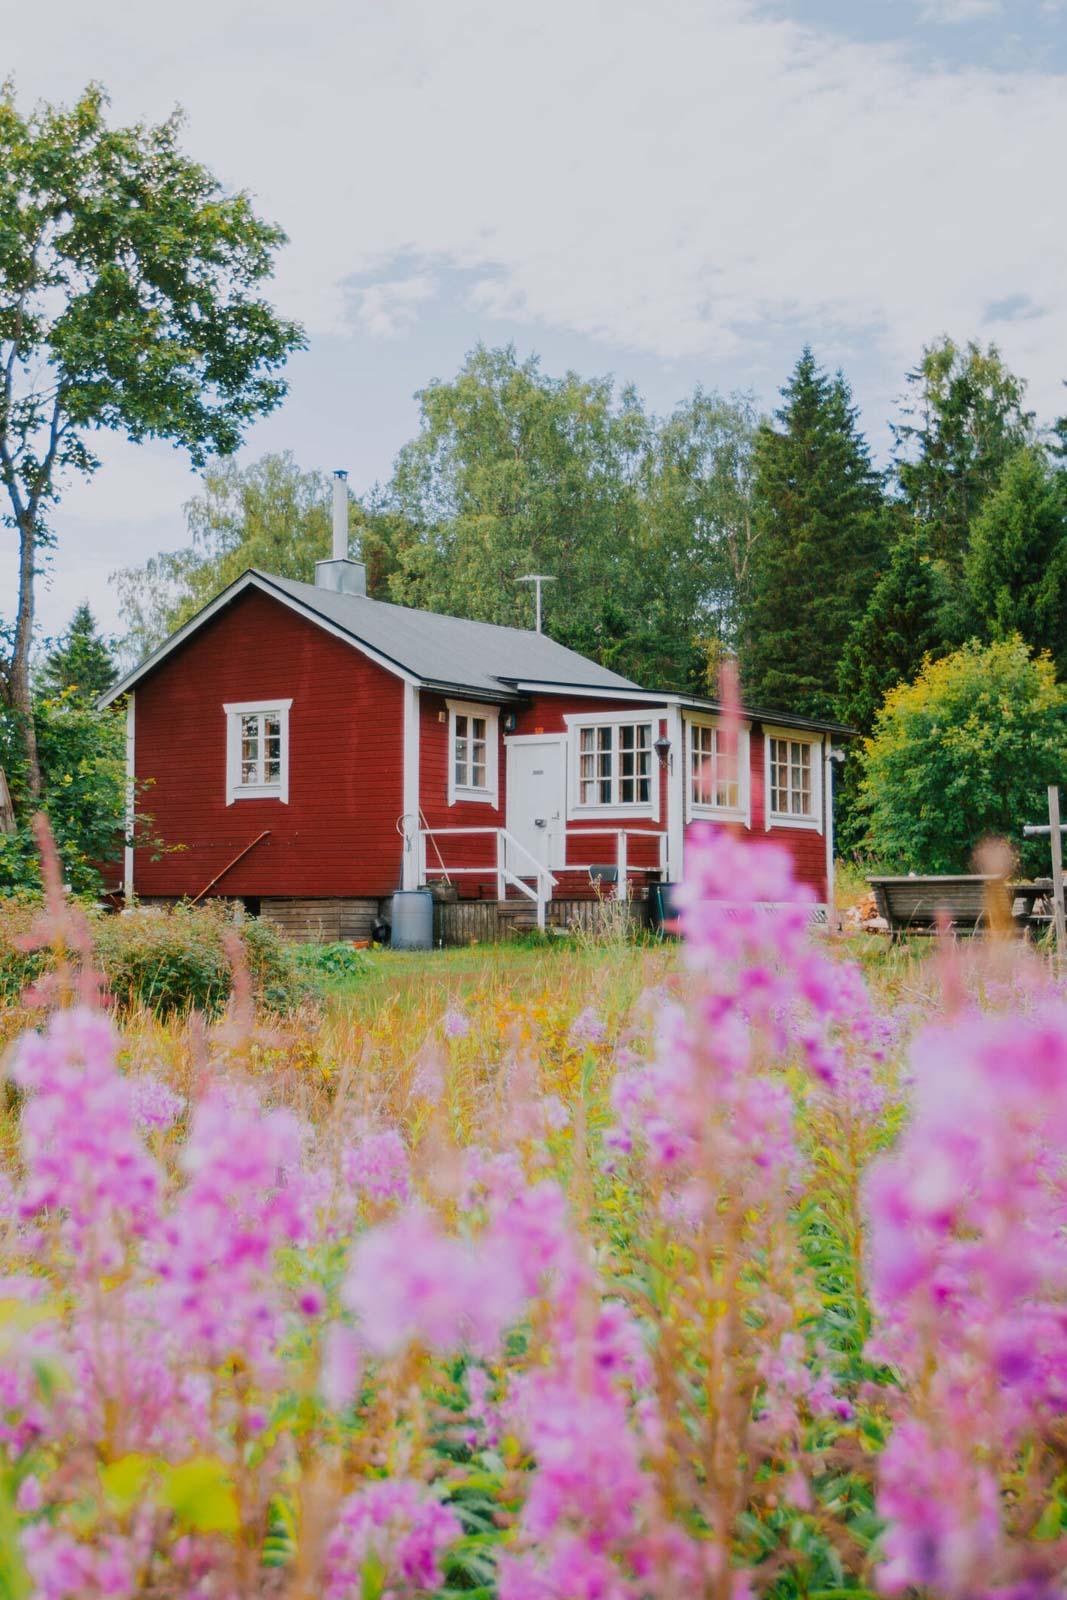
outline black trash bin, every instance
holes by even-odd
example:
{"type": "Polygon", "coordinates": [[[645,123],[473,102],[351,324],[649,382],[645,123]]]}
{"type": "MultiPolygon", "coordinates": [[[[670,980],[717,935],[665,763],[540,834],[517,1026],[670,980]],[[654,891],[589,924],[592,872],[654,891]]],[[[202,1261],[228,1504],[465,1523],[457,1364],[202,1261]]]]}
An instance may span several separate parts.
{"type": "Polygon", "coordinates": [[[678,937],[677,919],[678,911],[674,897],[678,886],[675,882],[660,881],[652,884],[649,891],[651,929],[663,937],[678,937]]]}

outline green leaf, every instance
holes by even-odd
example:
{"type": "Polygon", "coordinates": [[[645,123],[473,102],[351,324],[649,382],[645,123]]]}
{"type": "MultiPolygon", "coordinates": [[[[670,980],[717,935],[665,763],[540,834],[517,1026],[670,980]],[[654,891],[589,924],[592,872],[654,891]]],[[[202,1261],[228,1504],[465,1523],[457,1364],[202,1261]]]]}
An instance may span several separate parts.
{"type": "Polygon", "coordinates": [[[153,1476],[164,1464],[158,1458],[139,1453],[130,1453],[100,1468],[101,1485],[108,1509],[119,1517],[125,1516],[137,1503],[145,1498],[146,1487],[153,1476]]]}
{"type": "Polygon", "coordinates": [[[185,1530],[204,1533],[214,1532],[235,1535],[240,1527],[239,1509],[229,1473],[224,1463],[213,1457],[196,1457],[168,1469],[163,1480],[160,1501],[172,1510],[178,1524],[185,1530]]]}

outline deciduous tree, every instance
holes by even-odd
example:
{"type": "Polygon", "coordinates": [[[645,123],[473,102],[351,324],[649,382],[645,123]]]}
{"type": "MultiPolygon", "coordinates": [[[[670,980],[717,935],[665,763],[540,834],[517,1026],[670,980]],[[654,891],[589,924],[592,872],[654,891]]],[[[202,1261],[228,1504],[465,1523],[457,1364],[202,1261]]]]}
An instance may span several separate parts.
{"type": "Polygon", "coordinates": [[[93,474],[99,466],[93,436],[106,428],[132,439],[165,438],[187,449],[194,463],[234,451],[248,422],[277,405],[286,390],[279,369],[303,337],[297,325],[278,316],[258,292],[285,237],[279,228],[260,219],[245,194],[228,194],[210,170],[181,153],[177,112],[160,125],[109,126],[103,89],[93,85],[69,108],[45,106],[23,114],[9,84],[0,94],[0,478],[19,545],[19,591],[10,648],[0,666],[0,692],[23,724],[30,796],[41,789],[28,671],[34,622],[34,582],[42,550],[53,538],[53,515],[65,477],[93,474]]]}
{"type": "MultiPolygon", "coordinates": [[[[302,470],[289,452],[269,454],[244,467],[232,459],[212,461],[204,475],[202,490],[184,506],[191,539],[190,545],[152,557],[143,567],[123,570],[113,575],[128,623],[125,650],[133,659],[147,653],[250,567],[312,583],[316,561],[329,557],[331,549],[331,485],[328,473],[302,470]]],[[[383,594],[392,563],[393,517],[349,498],[350,539],[368,564],[368,592],[383,594]]]]}
{"type": "Polygon", "coordinates": [[[919,366],[908,375],[909,392],[902,409],[903,420],[892,427],[896,443],[895,469],[901,492],[916,521],[924,528],[931,552],[957,574],[962,570],[972,524],[989,492],[994,488],[1009,458],[1033,437],[1033,414],[1024,410],[1025,383],[1007,369],[995,345],[983,348],[973,340],[962,348],[947,337],[924,349],[919,366]]]}
{"type": "MultiPolygon", "coordinates": [[[[886,867],[930,873],[967,872],[974,849],[989,834],[1020,842],[1022,825],[1044,814],[1046,784],[1061,781],[1067,760],[1067,688],[1057,682],[1054,665],[1048,655],[1035,656],[1018,636],[983,647],[976,640],[949,656],[926,665],[913,683],[901,685],[888,694],[866,747],[860,804],[866,818],[866,846],[886,867]]],[[[1047,840],[1023,847],[1024,863],[1034,870],[1047,863],[1047,840]]]]}

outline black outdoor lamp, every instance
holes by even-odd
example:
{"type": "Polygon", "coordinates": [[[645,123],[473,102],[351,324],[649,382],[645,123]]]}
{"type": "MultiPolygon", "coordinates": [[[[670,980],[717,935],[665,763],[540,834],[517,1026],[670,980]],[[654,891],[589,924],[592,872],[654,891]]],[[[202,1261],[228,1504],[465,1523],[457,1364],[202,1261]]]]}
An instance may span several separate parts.
{"type": "Polygon", "coordinates": [[[670,738],[662,733],[654,742],[653,746],[661,767],[667,767],[669,762],[672,748],[670,738]]]}

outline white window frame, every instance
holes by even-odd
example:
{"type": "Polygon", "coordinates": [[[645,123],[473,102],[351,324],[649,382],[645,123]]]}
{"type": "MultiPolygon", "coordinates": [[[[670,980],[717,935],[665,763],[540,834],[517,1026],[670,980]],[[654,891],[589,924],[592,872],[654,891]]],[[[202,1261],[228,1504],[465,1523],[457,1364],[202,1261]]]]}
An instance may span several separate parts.
{"type": "Polygon", "coordinates": [[[223,708],[226,719],[226,802],[229,806],[239,800],[272,799],[287,804],[289,799],[289,714],[293,702],[291,698],[273,698],[247,702],[225,703],[223,708]],[[241,720],[245,715],[278,713],[280,728],[280,778],[277,784],[244,785],[240,782],[241,760],[241,720]]]}
{"type": "Polygon", "coordinates": [[[765,831],[775,828],[790,828],[808,830],[823,834],[823,798],[822,757],[823,739],[820,735],[796,729],[765,725],[763,729],[764,739],[764,797],[765,831]],[[783,740],[811,746],[811,814],[807,817],[771,812],[771,758],[770,745],[772,739],[783,740]]]}
{"type": "MultiPolygon", "coordinates": [[[[660,709],[646,708],[638,710],[572,713],[565,715],[564,721],[568,731],[568,817],[576,819],[633,818],[649,818],[658,821],[660,816],[660,763],[655,746],[662,714],[660,709]],[[609,726],[616,727],[643,723],[650,724],[650,800],[645,802],[598,804],[583,804],[580,799],[580,778],[581,732],[583,728],[609,726]]],[[[619,779],[617,759],[618,747],[617,740],[613,742],[613,786],[616,793],[619,779]]]]}
{"type": "Polygon", "coordinates": [[[460,802],[474,802],[499,807],[499,707],[450,699],[446,701],[448,711],[447,774],[447,803],[451,807],[460,802]],[[477,717],[486,721],[486,781],[484,786],[478,787],[456,784],[455,768],[456,716],[477,717]]]}
{"type": "Polygon", "coordinates": [[[693,796],[693,777],[694,729],[708,727],[721,732],[724,726],[724,719],[714,715],[690,714],[685,717],[685,762],[684,781],[685,813],[687,820],[710,820],[739,822],[751,828],[751,778],[750,723],[742,723],[737,730],[738,753],[739,804],[735,807],[725,807],[697,802],[693,796]]]}

